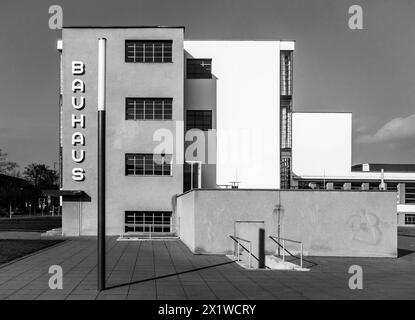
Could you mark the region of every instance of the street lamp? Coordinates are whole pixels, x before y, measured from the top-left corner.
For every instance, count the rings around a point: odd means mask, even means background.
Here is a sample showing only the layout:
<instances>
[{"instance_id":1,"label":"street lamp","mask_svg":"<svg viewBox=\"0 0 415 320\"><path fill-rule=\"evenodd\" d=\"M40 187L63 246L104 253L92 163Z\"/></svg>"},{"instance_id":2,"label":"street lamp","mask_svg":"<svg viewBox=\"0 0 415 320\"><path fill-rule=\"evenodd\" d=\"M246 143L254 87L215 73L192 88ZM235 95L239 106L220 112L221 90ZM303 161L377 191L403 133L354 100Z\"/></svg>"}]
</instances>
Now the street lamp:
<instances>
[{"instance_id":1,"label":"street lamp","mask_svg":"<svg viewBox=\"0 0 415 320\"><path fill-rule=\"evenodd\" d=\"M97 218L98 224L97 229L98 237L98 250L97 254L98 258L97 262L98 276L98 291L105 290L105 128L106 122L105 124L106 84L106 38L98 38L98 101L97 105L98 111L98 175L97 184L98 193Z\"/></svg>"}]
</instances>

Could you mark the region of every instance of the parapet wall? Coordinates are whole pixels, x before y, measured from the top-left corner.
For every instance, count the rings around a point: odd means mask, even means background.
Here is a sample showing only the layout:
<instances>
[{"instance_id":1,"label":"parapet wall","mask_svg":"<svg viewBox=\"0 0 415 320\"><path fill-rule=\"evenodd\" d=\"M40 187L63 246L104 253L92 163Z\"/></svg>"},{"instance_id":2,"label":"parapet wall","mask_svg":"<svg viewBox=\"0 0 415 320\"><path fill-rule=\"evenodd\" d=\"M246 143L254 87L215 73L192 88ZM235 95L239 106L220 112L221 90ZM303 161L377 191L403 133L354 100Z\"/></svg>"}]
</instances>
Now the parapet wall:
<instances>
[{"instance_id":1,"label":"parapet wall","mask_svg":"<svg viewBox=\"0 0 415 320\"><path fill-rule=\"evenodd\" d=\"M199 189L180 195L177 199L178 232L182 241L195 253L226 254L233 251L233 241L227 236L234 233L236 221L264 221L266 240L266 251L275 252L276 244L269 239L268 235L277 235L278 221L278 211L275 206L280 205L281 237L303 241L305 255L318 256L393 257L397 257L397 238L396 193L385 191L288 190L210 189ZM287 246L295 251L297 247Z\"/></svg>"}]
</instances>

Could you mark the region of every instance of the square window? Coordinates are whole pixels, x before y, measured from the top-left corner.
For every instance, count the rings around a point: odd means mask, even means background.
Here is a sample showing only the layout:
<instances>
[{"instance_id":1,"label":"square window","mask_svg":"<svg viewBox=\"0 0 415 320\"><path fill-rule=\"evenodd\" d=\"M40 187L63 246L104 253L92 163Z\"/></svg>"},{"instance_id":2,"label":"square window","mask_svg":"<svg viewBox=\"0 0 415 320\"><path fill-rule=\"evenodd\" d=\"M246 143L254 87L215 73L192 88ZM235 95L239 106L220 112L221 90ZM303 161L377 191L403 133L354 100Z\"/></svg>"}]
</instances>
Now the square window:
<instances>
[{"instance_id":1,"label":"square window","mask_svg":"<svg viewBox=\"0 0 415 320\"><path fill-rule=\"evenodd\" d=\"M211 67L212 63L212 59L187 59L187 78L190 79L208 79L212 78Z\"/></svg>"}]
</instances>

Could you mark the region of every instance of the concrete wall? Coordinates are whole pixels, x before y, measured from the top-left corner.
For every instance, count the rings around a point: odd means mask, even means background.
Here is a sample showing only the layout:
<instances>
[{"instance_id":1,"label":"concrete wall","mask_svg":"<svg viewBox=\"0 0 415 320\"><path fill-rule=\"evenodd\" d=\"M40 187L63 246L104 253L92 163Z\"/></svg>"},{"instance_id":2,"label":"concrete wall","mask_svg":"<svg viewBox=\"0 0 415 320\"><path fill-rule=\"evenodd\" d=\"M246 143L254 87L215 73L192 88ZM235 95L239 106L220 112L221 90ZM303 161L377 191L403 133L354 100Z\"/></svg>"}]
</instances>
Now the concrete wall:
<instances>
[{"instance_id":1,"label":"concrete wall","mask_svg":"<svg viewBox=\"0 0 415 320\"><path fill-rule=\"evenodd\" d=\"M107 155L106 179L107 183L107 234L119 234L124 231L124 210L161 210L172 211L172 197L183 191L183 164L173 165L171 177L141 177L125 176L125 153L153 153L154 148L159 142L153 140L153 134L157 129L166 128L175 133L176 120L183 120L184 86L183 28L163 28L125 29L63 29L63 107L62 122L63 144L63 190L84 190L92 199L82 204L80 234L85 235L96 234L97 143L97 66L98 38L104 36L107 40ZM141 121L125 120L125 97L173 97L173 121ZM125 63L125 42L126 38L142 40L149 39L173 40L173 63ZM71 203L63 203L63 233L70 235L78 235L77 208ZM74 131L83 132L85 139L86 160L79 164L74 163L71 158L71 136ZM77 92L76 96L86 96L86 106L82 111L76 111L71 105L71 83L74 78L82 79L86 86L84 95ZM71 126L71 114L84 114L86 118L86 125L84 129L75 130ZM83 61L87 67L83 76L72 76L71 71L71 61ZM73 181L71 171L75 167L82 167L86 173L86 179L81 182ZM174 135L175 145L183 147L183 134Z\"/></svg>"},{"instance_id":2,"label":"concrete wall","mask_svg":"<svg viewBox=\"0 0 415 320\"><path fill-rule=\"evenodd\" d=\"M180 235L183 242L194 252L196 248L195 247L195 216L196 218L195 209L195 198L199 194L194 192L190 192L186 194L186 201L182 201L182 199L178 198L176 209L176 214L180 212L180 216L178 215L176 216L178 229L177 231Z\"/></svg>"},{"instance_id":3,"label":"concrete wall","mask_svg":"<svg viewBox=\"0 0 415 320\"><path fill-rule=\"evenodd\" d=\"M177 213L180 220L180 236L183 242L187 244L191 250L197 253L212 253L219 254L230 253L233 249L233 243L227 236L234 233L234 225L236 220L253 221L264 220L265 224L266 237L277 234L277 213L274 206L281 203L281 237L303 241L305 255L332 256L396 257L397 252L396 196L395 192L354 191L270 190L194 190L179 196L177 200ZM268 238L266 244L267 251L272 252L277 246ZM296 246L288 246L294 251L299 251ZM194 231L189 231L194 227Z\"/></svg>"}]
</instances>

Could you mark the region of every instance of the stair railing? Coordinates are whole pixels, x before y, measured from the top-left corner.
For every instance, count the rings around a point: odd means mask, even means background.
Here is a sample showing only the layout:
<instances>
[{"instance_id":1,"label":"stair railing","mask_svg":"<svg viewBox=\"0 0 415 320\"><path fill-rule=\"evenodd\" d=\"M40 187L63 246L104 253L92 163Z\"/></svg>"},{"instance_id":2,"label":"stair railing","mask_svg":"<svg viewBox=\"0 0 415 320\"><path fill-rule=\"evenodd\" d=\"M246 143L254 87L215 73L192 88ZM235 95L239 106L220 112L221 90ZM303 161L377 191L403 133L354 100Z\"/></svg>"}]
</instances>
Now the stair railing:
<instances>
[{"instance_id":1,"label":"stair railing","mask_svg":"<svg viewBox=\"0 0 415 320\"><path fill-rule=\"evenodd\" d=\"M278 246L282 247L283 251L282 249L283 262L285 262L285 252L286 252L291 256L297 258L296 256L291 253L287 248L286 250L285 243L286 241L289 242L295 243L300 245L300 267L303 268L303 243L300 241L293 240L280 237L278 237L270 235L269 238L275 242ZM281 240L281 244L280 242Z\"/></svg>"},{"instance_id":2,"label":"stair railing","mask_svg":"<svg viewBox=\"0 0 415 320\"><path fill-rule=\"evenodd\" d=\"M248 240L238 237L230 235L229 236L230 238L237 243L237 247L236 252L237 261L240 261L240 248L241 246L244 250L248 251L246 247L241 244L241 242L248 243L249 245L249 268L252 268L252 257L253 257L257 260L259 259L253 255L252 252L252 241ZM235 255L235 250L234 252L234 257Z\"/></svg>"}]
</instances>

